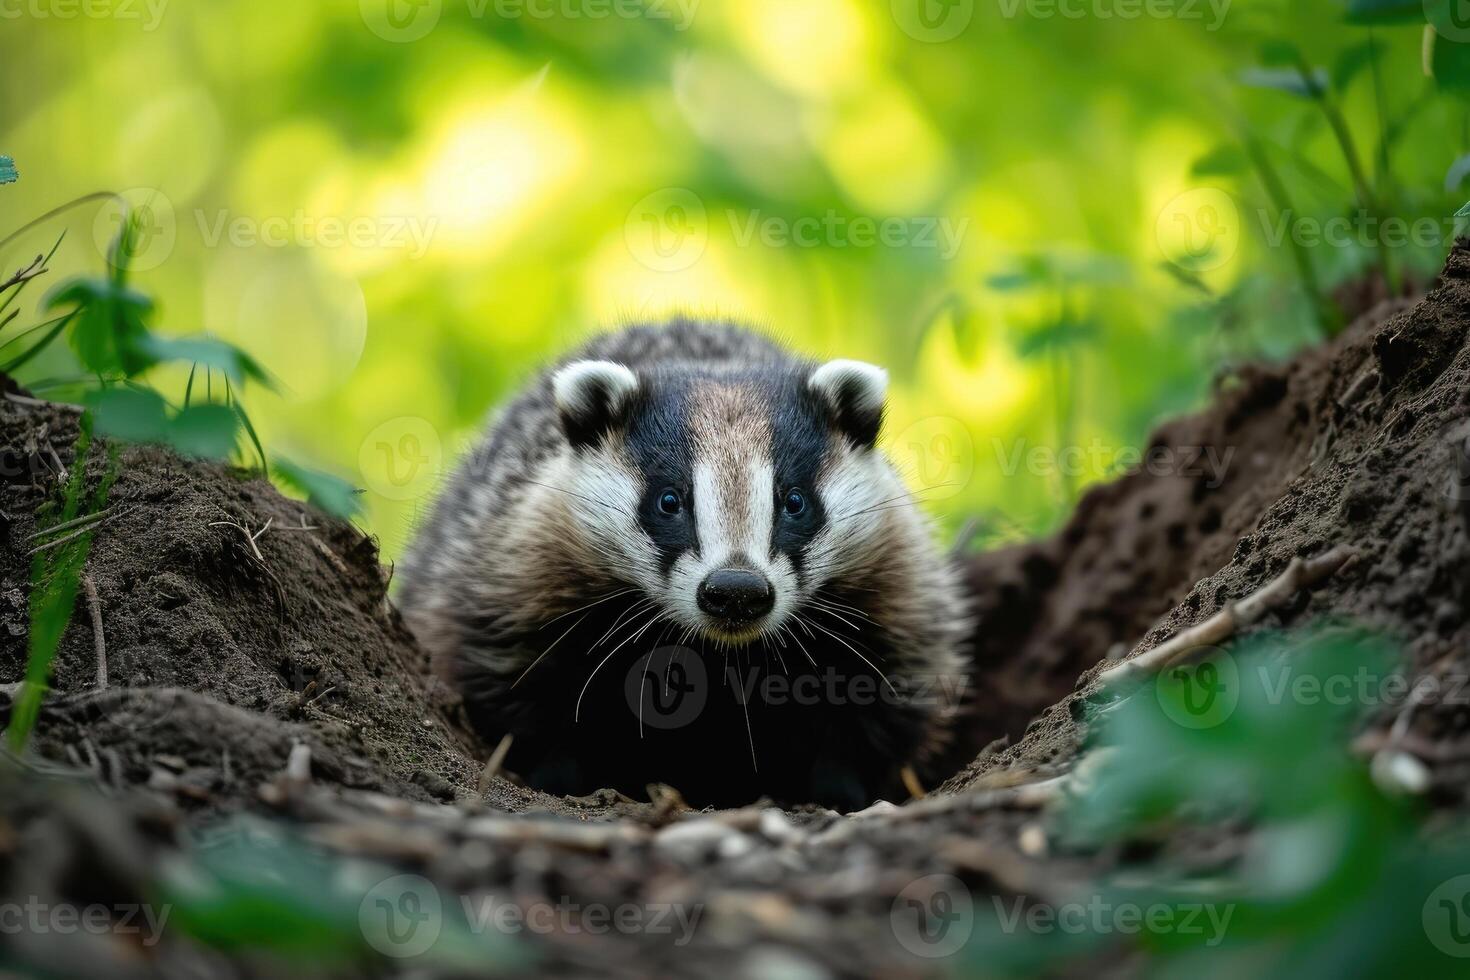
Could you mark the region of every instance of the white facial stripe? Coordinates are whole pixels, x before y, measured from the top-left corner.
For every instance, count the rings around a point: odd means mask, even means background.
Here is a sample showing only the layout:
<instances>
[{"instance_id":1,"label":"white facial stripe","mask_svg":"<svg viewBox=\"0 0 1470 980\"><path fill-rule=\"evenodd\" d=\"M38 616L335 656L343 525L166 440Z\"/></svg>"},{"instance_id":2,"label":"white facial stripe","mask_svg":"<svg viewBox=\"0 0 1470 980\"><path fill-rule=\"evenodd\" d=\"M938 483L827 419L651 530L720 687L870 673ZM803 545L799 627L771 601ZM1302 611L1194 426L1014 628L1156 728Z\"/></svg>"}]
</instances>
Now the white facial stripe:
<instances>
[{"instance_id":1,"label":"white facial stripe","mask_svg":"<svg viewBox=\"0 0 1470 980\"><path fill-rule=\"evenodd\" d=\"M872 548L885 523L905 517L914 506L905 486L889 464L879 454L845 449L822 477L821 484L827 521L810 543L806 566L818 581L809 583L808 588L814 590L827 580L837 577L872 559Z\"/></svg>"},{"instance_id":2,"label":"white facial stripe","mask_svg":"<svg viewBox=\"0 0 1470 980\"><path fill-rule=\"evenodd\" d=\"M694 469L694 509L699 540L700 564L710 571L740 557L748 559L764 572L769 564L770 541L774 509L774 472L771 464L765 461L728 459L717 462L696 462Z\"/></svg>"},{"instance_id":3,"label":"white facial stripe","mask_svg":"<svg viewBox=\"0 0 1470 980\"><path fill-rule=\"evenodd\" d=\"M659 583L657 556L653 544L639 524L636 516L642 484L620 452L603 447L579 456L564 456L554 459L537 478L540 484L565 489L565 493L551 492L572 514L586 536L585 543L599 562L613 562L613 570L650 591L657 590Z\"/></svg>"}]
</instances>

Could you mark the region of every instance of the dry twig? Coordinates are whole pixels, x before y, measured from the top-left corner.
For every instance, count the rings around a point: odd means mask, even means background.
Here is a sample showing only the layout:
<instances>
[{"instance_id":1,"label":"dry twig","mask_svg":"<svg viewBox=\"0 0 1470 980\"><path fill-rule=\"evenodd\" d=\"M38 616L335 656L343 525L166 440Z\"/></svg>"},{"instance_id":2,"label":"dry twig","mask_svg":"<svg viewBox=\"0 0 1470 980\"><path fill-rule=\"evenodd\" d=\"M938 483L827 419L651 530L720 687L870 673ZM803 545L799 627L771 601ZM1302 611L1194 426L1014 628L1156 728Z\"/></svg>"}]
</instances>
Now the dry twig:
<instances>
[{"instance_id":1,"label":"dry twig","mask_svg":"<svg viewBox=\"0 0 1470 980\"><path fill-rule=\"evenodd\" d=\"M1319 557L1308 560L1294 558L1286 570L1277 578L1246 598L1231 604L1204 622L1182 632L1163 644L1110 668L1098 676L1099 683L1106 684L1158 673L1202 648L1220 644L1273 610L1283 606L1301 590L1323 581L1338 571L1353 555L1352 549L1338 545Z\"/></svg>"},{"instance_id":2,"label":"dry twig","mask_svg":"<svg viewBox=\"0 0 1470 980\"><path fill-rule=\"evenodd\" d=\"M93 631L97 665L97 684L99 689L106 689L108 685L108 666L104 635L100 600L93 580L90 574L83 572L82 583L88 602Z\"/></svg>"}]
</instances>

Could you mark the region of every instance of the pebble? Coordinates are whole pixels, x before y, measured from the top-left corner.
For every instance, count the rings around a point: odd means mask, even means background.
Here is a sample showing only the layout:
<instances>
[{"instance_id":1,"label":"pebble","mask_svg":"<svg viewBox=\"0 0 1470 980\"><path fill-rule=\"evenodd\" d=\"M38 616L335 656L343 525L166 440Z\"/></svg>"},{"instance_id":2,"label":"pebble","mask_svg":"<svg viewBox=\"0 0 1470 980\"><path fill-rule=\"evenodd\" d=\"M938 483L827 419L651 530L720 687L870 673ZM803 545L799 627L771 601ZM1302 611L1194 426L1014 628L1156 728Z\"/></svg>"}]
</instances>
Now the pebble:
<instances>
[{"instance_id":1,"label":"pebble","mask_svg":"<svg viewBox=\"0 0 1470 980\"><path fill-rule=\"evenodd\" d=\"M1426 792L1431 785L1432 777L1426 766L1418 758L1403 751L1385 749L1375 754L1371 762L1370 770L1374 783L1386 793L1397 795L1420 795Z\"/></svg>"},{"instance_id":2,"label":"pebble","mask_svg":"<svg viewBox=\"0 0 1470 980\"><path fill-rule=\"evenodd\" d=\"M765 810L760 815L758 827L761 834L771 841L780 844L800 842L805 839L805 833L794 825L784 814L777 810Z\"/></svg>"},{"instance_id":3,"label":"pebble","mask_svg":"<svg viewBox=\"0 0 1470 980\"><path fill-rule=\"evenodd\" d=\"M743 853L750 849L749 837L718 821L704 818L678 822L659 831L654 838L654 847L656 851L673 859L688 862L703 861L717 854L732 856L728 851Z\"/></svg>"},{"instance_id":4,"label":"pebble","mask_svg":"<svg viewBox=\"0 0 1470 980\"><path fill-rule=\"evenodd\" d=\"M760 946L748 954L741 965L740 976L761 980L824 980L832 975L819 964L794 951L774 946Z\"/></svg>"}]
</instances>

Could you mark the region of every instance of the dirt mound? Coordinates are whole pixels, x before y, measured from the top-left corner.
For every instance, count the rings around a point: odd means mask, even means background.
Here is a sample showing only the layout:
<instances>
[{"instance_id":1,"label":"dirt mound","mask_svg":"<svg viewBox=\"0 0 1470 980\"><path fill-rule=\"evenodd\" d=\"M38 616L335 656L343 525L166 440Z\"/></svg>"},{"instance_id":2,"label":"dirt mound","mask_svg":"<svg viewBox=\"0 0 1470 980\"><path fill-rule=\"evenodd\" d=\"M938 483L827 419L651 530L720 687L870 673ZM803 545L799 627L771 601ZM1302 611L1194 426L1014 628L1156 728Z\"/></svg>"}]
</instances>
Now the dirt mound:
<instances>
[{"instance_id":1,"label":"dirt mound","mask_svg":"<svg viewBox=\"0 0 1470 980\"><path fill-rule=\"evenodd\" d=\"M1353 557L1328 580L1295 595L1257 627L1344 617L1400 636L1416 674L1464 675L1467 656L1470 370L1470 248L1461 243L1426 301L1408 310L1380 307L1333 342L1281 366L1252 368L1224 381L1212 408L1159 429L1142 470L1089 492L1066 527L1051 539L972 558L969 572L983 621L974 645L982 708L943 791L923 801L842 817L827 811L742 810L690 815L675 792L655 788L652 805L605 793L579 800L551 799L495 778L480 786L487 749L462 731L453 697L436 685L391 606L373 542L351 525L327 519L248 474L146 448L125 449L86 568L97 597L103 657L85 594L67 631L24 776L0 770L0 894L117 902L173 892L179 855L214 868L242 837L282 858L270 880L347 896L348 952L321 971L341 975L388 972L398 952L366 939L385 958L365 958L357 916L380 888L410 873L447 903L451 896L499 895L515 906L698 910L703 922L681 942L670 930L525 929L542 968L556 972L749 974L927 973L892 912L932 875L953 875L978 894L1047 896L1119 857L1050 855L1024 843L1047 796L1034 780L1064 768L1078 746L1100 663L1152 648L1262 588L1297 559L1348 545ZM0 724L25 668L31 550L68 531L33 537L54 522L62 470L81 465L92 487L109 472L105 451L74 461L77 417L11 390L0 406L4 467L0 555ZM8 947L25 962L106 964L120 975L270 974L280 964L207 949L177 935L149 949L81 946L53 934ZM1431 765L1437 803L1461 807L1470 778L1469 710L1447 696L1416 707L1404 742ZM363 877L380 883L364 897L341 883ZM496 946L503 970L531 963Z\"/></svg>"},{"instance_id":2,"label":"dirt mound","mask_svg":"<svg viewBox=\"0 0 1470 980\"><path fill-rule=\"evenodd\" d=\"M974 640L982 703L1000 706L991 717L977 717L973 742L1026 735L1020 745L984 755L947 786L959 790L982 773L1013 767L1033 769L1070 758L1083 731L1076 723L1100 662L1147 650L1264 587L1297 558L1318 555L1335 545L1351 546L1354 557L1338 575L1261 625L1265 628L1339 616L1383 631L1405 644L1415 675L1466 676L1470 583L1470 350L1470 251L1462 239L1427 297L1418 304L1391 301L1360 318L1336 340L1282 365L1252 367L1226 380L1209 410L1168 423L1155 434L1145 455L1157 462L1120 480L1088 491L1069 523L1051 539L973 558L970 577L985 625ZM1470 720L1463 697L1442 696L1415 711L1415 729L1434 742L1463 739ZM1448 792L1466 793L1463 764L1441 772ZM1433 754L1453 759L1464 753L1442 744Z\"/></svg>"},{"instance_id":3,"label":"dirt mound","mask_svg":"<svg viewBox=\"0 0 1470 980\"><path fill-rule=\"evenodd\" d=\"M163 449L135 446L121 453L104 517L95 524L87 569L105 644L99 657L88 595L81 595L54 665L54 689L38 729L38 749L55 760L85 763L112 784L178 781L199 803L236 806L282 766L296 741L310 746L318 773L336 783L426 799L472 795L479 771L436 703L415 647L386 598L388 582L372 538L277 493L266 480L224 466L182 460ZM0 553L0 687L11 687L25 675L31 551L72 532L36 535L50 524L63 472L72 467L79 421L72 411L9 400L0 414L0 436L13 465L6 468L3 509L10 518ZM83 464L88 487L96 487L113 465L96 444Z\"/></svg>"}]
</instances>

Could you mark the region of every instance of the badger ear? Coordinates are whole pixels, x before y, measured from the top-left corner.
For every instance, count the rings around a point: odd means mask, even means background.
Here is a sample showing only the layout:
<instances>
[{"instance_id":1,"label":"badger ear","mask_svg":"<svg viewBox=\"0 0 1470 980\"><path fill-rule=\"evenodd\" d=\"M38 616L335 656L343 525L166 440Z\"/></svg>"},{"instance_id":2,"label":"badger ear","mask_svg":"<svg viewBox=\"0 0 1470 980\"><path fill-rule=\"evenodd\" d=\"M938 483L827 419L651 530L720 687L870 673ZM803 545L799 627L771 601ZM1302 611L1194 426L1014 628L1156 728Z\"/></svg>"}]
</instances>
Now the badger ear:
<instances>
[{"instance_id":1,"label":"badger ear","mask_svg":"<svg viewBox=\"0 0 1470 980\"><path fill-rule=\"evenodd\" d=\"M626 420L627 415L639 387L638 379L628 367L608 361L584 360L570 363L556 372L551 379L553 397L565 433L573 448L580 448L591 444Z\"/></svg>"},{"instance_id":2,"label":"badger ear","mask_svg":"<svg viewBox=\"0 0 1470 980\"><path fill-rule=\"evenodd\" d=\"M871 364L853 360L833 360L815 369L808 380L808 387L815 393L830 412L835 427L849 438L852 443L862 449L875 446L882 422L888 379L886 370Z\"/></svg>"}]
</instances>

